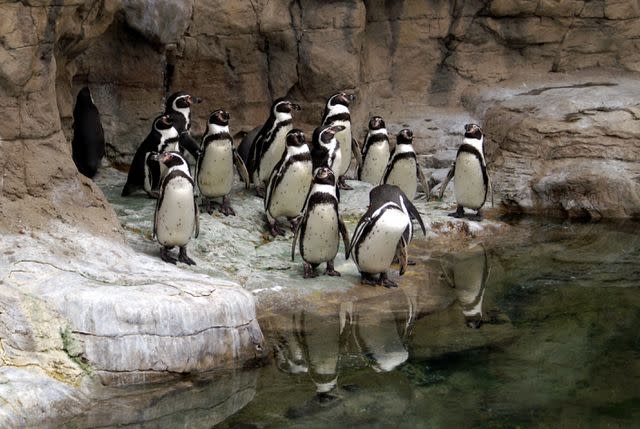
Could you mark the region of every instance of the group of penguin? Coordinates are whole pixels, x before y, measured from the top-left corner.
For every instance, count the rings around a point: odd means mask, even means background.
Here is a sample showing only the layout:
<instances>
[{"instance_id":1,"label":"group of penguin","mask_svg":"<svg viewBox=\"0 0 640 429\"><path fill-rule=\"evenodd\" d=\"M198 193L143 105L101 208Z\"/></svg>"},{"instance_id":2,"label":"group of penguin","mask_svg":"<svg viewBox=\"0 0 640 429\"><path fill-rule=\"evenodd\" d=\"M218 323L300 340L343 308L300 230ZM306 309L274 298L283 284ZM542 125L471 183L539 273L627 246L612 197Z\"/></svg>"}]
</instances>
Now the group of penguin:
<instances>
[{"instance_id":1,"label":"group of penguin","mask_svg":"<svg viewBox=\"0 0 640 429\"><path fill-rule=\"evenodd\" d=\"M178 261L191 265L196 263L188 256L186 247L191 238L199 235L199 195L206 210L211 214L213 199L221 199L218 210L225 215L236 215L229 200L234 178L234 166L247 189L253 183L258 196L263 197L268 230L274 236L285 234L276 221L286 217L294 233L291 256L294 260L297 241L304 264L304 278L317 277L316 268L326 262L325 275L339 276L333 265L342 237L346 258L352 257L360 273L362 284L398 286L386 275L394 260L398 262L401 276L408 265L408 247L413 235L413 220L425 231L423 220L413 203L419 183L428 199L430 191L413 149L413 132L404 128L397 135L395 148L391 151L385 122L381 116L371 117L362 151L352 135L349 105L355 97L341 91L328 98L320 126L315 129L309 146L302 131L293 127L293 114L300 106L284 98L274 100L266 123L247 133L236 150L229 128L230 114L221 108L209 115L206 131L199 144L191 134L191 107L203 100L180 90L167 98L164 113L155 118L149 134L136 150L121 196L128 196L141 188L156 201L152 236L162 245L161 259L174 264ZM454 163L441 187L440 196L452 177L458 206L452 216L463 217L465 207L476 210L476 219L480 219L489 184L483 152L483 133L478 125L468 124ZM357 178L375 185L369 195L369 207L359 221L351 241L338 209L341 190L353 189L344 181L353 157L357 159ZM73 159L83 174L92 177L98 165L92 160L101 150L86 150L88 161L76 155L76 145L92 145L89 136L82 136L82 112L97 110L86 87L79 92L74 113ZM83 169L87 163L96 166L88 175ZM177 259L169 253L174 247L180 248Z\"/></svg>"}]
</instances>

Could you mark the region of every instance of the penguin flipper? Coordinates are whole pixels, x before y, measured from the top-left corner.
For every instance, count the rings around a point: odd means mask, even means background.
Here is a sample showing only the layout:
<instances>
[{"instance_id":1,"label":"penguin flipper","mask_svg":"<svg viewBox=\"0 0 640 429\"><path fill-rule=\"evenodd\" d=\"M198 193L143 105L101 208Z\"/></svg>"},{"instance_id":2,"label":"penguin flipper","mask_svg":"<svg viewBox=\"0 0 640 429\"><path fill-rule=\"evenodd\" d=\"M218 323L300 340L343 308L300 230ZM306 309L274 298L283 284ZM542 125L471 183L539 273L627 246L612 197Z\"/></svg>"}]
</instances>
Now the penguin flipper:
<instances>
[{"instance_id":1,"label":"penguin flipper","mask_svg":"<svg viewBox=\"0 0 640 429\"><path fill-rule=\"evenodd\" d=\"M341 216L338 216L338 221L339 231L342 237L345 249L349 247L350 242L349 240L348 231L344 222Z\"/></svg>"},{"instance_id":2,"label":"penguin flipper","mask_svg":"<svg viewBox=\"0 0 640 429\"><path fill-rule=\"evenodd\" d=\"M295 256L295 250L296 244L301 228L301 227L304 222L304 218L303 221L299 222L296 227L293 238L291 252L291 260L293 263Z\"/></svg>"},{"instance_id":3,"label":"penguin flipper","mask_svg":"<svg viewBox=\"0 0 640 429\"><path fill-rule=\"evenodd\" d=\"M453 162L444 181L442 182L439 195L439 199L442 199L447 186L451 179L454 177L455 173L455 162Z\"/></svg>"},{"instance_id":4,"label":"penguin flipper","mask_svg":"<svg viewBox=\"0 0 640 429\"><path fill-rule=\"evenodd\" d=\"M194 194L194 203L195 223L195 229L194 238L198 238L200 230L199 219L199 208L197 202L197 198Z\"/></svg>"},{"instance_id":5,"label":"penguin flipper","mask_svg":"<svg viewBox=\"0 0 640 429\"><path fill-rule=\"evenodd\" d=\"M399 275L403 275L405 273L408 263L408 246L404 236L402 236L396 248L396 255L398 259L399 263Z\"/></svg>"},{"instance_id":6,"label":"penguin flipper","mask_svg":"<svg viewBox=\"0 0 640 429\"><path fill-rule=\"evenodd\" d=\"M162 182L161 180L160 189L160 195L159 195L157 200L156 201L156 207L154 213L153 233L152 237L154 240L157 239L157 232L158 212L164 198L164 186L162 186Z\"/></svg>"},{"instance_id":7,"label":"penguin flipper","mask_svg":"<svg viewBox=\"0 0 640 429\"><path fill-rule=\"evenodd\" d=\"M403 201L404 204L409 213L411 219L413 219L417 220L419 224L424 235L426 236L426 229L422 218L421 215L413 203L407 198L407 199Z\"/></svg>"},{"instance_id":8,"label":"penguin flipper","mask_svg":"<svg viewBox=\"0 0 640 429\"><path fill-rule=\"evenodd\" d=\"M198 159L200 155L200 145L196 141L190 134L187 130L180 135L179 140L179 146L182 151L186 150L195 158L193 159Z\"/></svg>"},{"instance_id":9,"label":"penguin flipper","mask_svg":"<svg viewBox=\"0 0 640 429\"><path fill-rule=\"evenodd\" d=\"M250 181L249 174L247 168L244 163L244 162L234 147L233 151L233 156L236 169L243 182L245 183L245 189L248 189L250 186Z\"/></svg>"},{"instance_id":10,"label":"penguin flipper","mask_svg":"<svg viewBox=\"0 0 640 429\"><path fill-rule=\"evenodd\" d=\"M359 242L363 232L366 228L372 221L371 217L367 216L363 216L360 220L358 224L355 229L353 238L350 240L349 245L345 247L345 259L348 259L354 247L355 243Z\"/></svg>"},{"instance_id":11,"label":"penguin flipper","mask_svg":"<svg viewBox=\"0 0 640 429\"><path fill-rule=\"evenodd\" d=\"M430 198L430 190L427 179L426 178L422 169L416 158L416 167L417 177L421 185L426 196L426 199L429 200Z\"/></svg>"},{"instance_id":12,"label":"penguin flipper","mask_svg":"<svg viewBox=\"0 0 640 429\"><path fill-rule=\"evenodd\" d=\"M352 152L356 159L358 166L361 166L363 161L362 156L362 152L360 146L355 138L352 138L351 147Z\"/></svg>"}]
</instances>

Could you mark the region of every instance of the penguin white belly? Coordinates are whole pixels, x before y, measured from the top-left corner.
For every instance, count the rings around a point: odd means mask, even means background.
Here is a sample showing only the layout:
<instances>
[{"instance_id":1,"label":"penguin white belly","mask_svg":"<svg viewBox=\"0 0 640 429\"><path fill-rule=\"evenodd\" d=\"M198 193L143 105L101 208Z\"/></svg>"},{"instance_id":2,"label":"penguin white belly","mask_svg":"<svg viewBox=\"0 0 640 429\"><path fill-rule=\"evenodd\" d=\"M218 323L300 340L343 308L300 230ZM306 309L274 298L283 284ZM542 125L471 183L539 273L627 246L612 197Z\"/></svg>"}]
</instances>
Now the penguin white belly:
<instances>
[{"instance_id":1,"label":"penguin white belly","mask_svg":"<svg viewBox=\"0 0 640 429\"><path fill-rule=\"evenodd\" d=\"M459 205L472 209L477 209L481 208L485 201L485 197L486 193L482 171L482 167L477 157L470 153L463 152L459 154L456 160L454 180L454 190L456 201Z\"/></svg>"},{"instance_id":2,"label":"penguin white belly","mask_svg":"<svg viewBox=\"0 0 640 429\"><path fill-rule=\"evenodd\" d=\"M396 249L398 243L409 222L408 216L400 210L396 209L387 209L375 223L372 229L363 239L354 253L354 260L360 271L372 274L386 272L389 268L392 262Z\"/></svg>"},{"instance_id":3,"label":"penguin white belly","mask_svg":"<svg viewBox=\"0 0 640 429\"><path fill-rule=\"evenodd\" d=\"M197 176L198 186L202 195L206 197L219 197L227 195L231 191L234 176L232 148L228 141L223 142L211 142L207 147Z\"/></svg>"},{"instance_id":4,"label":"penguin white belly","mask_svg":"<svg viewBox=\"0 0 640 429\"><path fill-rule=\"evenodd\" d=\"M272 217L276 218L280 216L294 217L299 215L303 208L312 180L312 167L311 162L296 162L288 166L281 181L278 185L272 192L268 209Z\"/></svg>"},{"instance_id":5,"label":"penguin white belly","mask_svg":"<svg viewBox=\"0 0 640 429\"><path fill-rule=\"evenodd\" d=\"M334 259L338 251L340 239L338 225L338 217L333 204L316 204L309 213L302 243L302 254L305 261L313 264L329 261Z\"/></svg>"},{"instance_id":6,"label":"penguin white belly","mask_svg":"<svg viewBox=\"0 0 640 429\"><path fill-rule=\"evenodd\" d=\"M192 185L185 178L173 178L165 187L161 205L158 208L156 227L156 233L158 242L164 246L183 246L187 244L193 233L195 225L195 211Z\"/></svg>"},{"instance_id":7,"label":"penguin white belly","mask_svg":"<svg viewBox=\"0 0 640 429\"><path fill-rule=\"evenodd\" d=\"M399 187L407 196L411 201L415 198L417 187L416 162L414 158L405 158L397 161L393 164L393 168L386 181L387 184L395 185Z\"/></svg>"},{"instance_id":8,"label":"penguin white belly","mask_svg":"<svg viewBox=\"0 0 640 429\"><path fill-rule=\"evenodd\" d=\"M365 181L373 185L378 185L382 180L384 172L390 156L390 150L387 142L380 142L371 145L368 150L366 157L363 161L363 165L361 173L361 180Z\"/></svg>"},{"instance_id":9,"label":"penguin white belly","mask_svg":"<svg viewBox=\"0 0 640 429\"><path fill-rule=\"evenodd\" d=\"M345 129L337 133L336 134L336 138L340 145L341 161L340 170L338 171L334 170L335 173L340 176L346 174L350 166L352 154L351 143L352 136L351 131L351 125L350 121L336 121L331 125L338 125L345 126Z\"/></svg>"},{"instance_id":10,"label":"penguin white belly","mask_svg":"<svg viewBox=\"0 0 640 429\"><path fill-rule=\"evenodd\" d=\"M271 174L275 166L279 161L286 148L286 134L292 129L291 125L280 128L276 134L268 150L265 152L260 160L259 175L259 181L264 182L268 182Z\"/></svg>"}]
</instances>

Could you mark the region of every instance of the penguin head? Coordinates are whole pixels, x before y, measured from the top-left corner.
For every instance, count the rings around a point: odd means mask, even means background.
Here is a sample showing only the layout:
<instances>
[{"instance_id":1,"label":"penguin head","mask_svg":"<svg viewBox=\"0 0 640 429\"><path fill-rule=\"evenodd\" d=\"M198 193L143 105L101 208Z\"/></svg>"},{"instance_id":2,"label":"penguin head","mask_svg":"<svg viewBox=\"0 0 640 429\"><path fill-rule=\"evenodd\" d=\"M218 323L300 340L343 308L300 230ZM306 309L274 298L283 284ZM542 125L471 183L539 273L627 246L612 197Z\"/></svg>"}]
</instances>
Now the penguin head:
<instances>
[{"instance_id":1,"label":"penguin head","mask_svg":"<svg viewBox=\"0 0 640 429\"><path fill-rule=\"evenodd\" d=\"M355 94L347 94L344 90L331 96L327 102L327 106L343 105L344 106L349 107L350 103L355 100Z\"/></svg>"},{"instance_id":2,"label":"penguin head","mask_svg":"<svg viewBox=\"0 0 640 429\"><path fill-rule=\"evenodd\" d=\"M411 144L413 139L413 134L412 130L407 128L400 131L397 136L397 144Z\"/></svg>"},{"instance_id":3,"label":"penguin head","mask_svg":"<svg viewBox=\"0 0 640 429\"><path fill-rule=\"evenodd\" d=\"M465 127L465 133L464 137L466 138L470 138L474 139L481 140L483 136L483 132L481 128L476 124L466 124Z\"/></svg>"},{"instance_id":4,"label":"penguin head","mask_svg":"<svg viewBox=\"0 0 640 429\"><path fill-rule=\"evenodd\" d=\"M386 128L385 122L384 121L382 117L378 116L372 116L370 120L368 126L370 130L377 130L381 129Z\"/></svg>"},{"instance_id":5,"label":"penguin head","mask_svg":"<svg viewBox=\"0 0 640 429\"><path fill-rule=\"evenodd\" d=\"M345 129L347 127L340 125L334 126L325 126L320 128L319 135L319 139L322 144L326 144L330 143L337 133Z\"/></svg>"},{"instance_id":6,"label":"penguin head","mask_svg":"<svg viewBox=\"0 0 640 429\"><path fill-rule=\"evenodd\" d=\"M336 184L335 174L333 172L330 167L324 166L316 169L314 173L313 184L325 184L335 186Z\"/></svg>"},{"instance_id":7,"label":"penguin head","mask_svg":"<svg viewBox=\"0 0 640 429\"><path fill-rule=\"evenodd\" d=\"M175 167L181 167L188 166L185 160L179 152L165 152L161 153L155 153L151 155L151 159L159 162L164 165L168 169Z\"/></svg>"},{"instance_id":8,"label":"penguin head","mask_svg":"<svg viewBox=\"0 0 640 429\"><path fill-rule=\"evenodd\" d=\"M301 110L301 107L297 104L294 103L289 100L282 98L275 100L272 106L272 112L277 115L279 113L290 113L294 110Z\"/></svg>"},{"instance_id":9,"label":"penguin head","mask_svg":"<svg viewBox=\"0 0 640 429\"><path fill-rule=\"evenodd\" d=\"M161 133L163 132L161 131L167 130L173 127L173 121L170 115L162 115L157 117L154 121L153 125L153 129Z\"/></svg>"},{"instance_id":10,"label":"penguin head","mask_svg":"<svg viewBox=\"0 0 640 429\"><path fill-rule=\"evenodd\" d=\"M228 126L230 117L230 114L226 110L222 109L218 109L211 114L208 121L209 125Z\"/></svg>"},{"instance_id":11,"label":"penguin head","mask_svg":"<svg viewBox=\"0 0 640 429\"><path fill-rule=\"evenodd\" d=\"M202 102L202 99L193 96L184 91L179 91L174 93L167 99L166 106L166 111L175 110L186 109L190 108L192 104L196 104Z\"/></svg>"},{"instance_id":12,"label":"penguin head","mask_svg":"<svg viewBox=\"0 0 640 429\"><path fill-rule=\"evenodd\" d=\"M288 147L291 146L300 147L306 143L305 138L303 131L296 129L292 129L287 133L286 140L286 144Z\"/></svg>"},{"instance_id":13,"label":"penguin head","mask_svg":"<svg viewBox=\"0 0 640 429\"><path fill-rule=\"evenodd\" d=\"M93 100L89 88L85 86L78 92L77 99L77 103L93 103Z\"/></svg>"}]
</instances>

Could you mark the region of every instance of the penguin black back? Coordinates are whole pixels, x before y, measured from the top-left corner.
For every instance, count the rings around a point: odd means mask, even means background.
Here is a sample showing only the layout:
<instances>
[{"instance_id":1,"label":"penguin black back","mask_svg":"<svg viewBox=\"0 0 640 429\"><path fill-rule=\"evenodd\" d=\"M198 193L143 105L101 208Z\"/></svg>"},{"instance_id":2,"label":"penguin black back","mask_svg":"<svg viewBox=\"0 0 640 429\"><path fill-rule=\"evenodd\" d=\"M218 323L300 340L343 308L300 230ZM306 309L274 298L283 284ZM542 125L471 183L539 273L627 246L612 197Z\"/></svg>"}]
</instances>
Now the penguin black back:
<instances>
[{"instance_id":1,"label":"penguin black back","mask_svg":"<svg viewBox=\"0 0 640 429\"><path fill-rule=\"evenodd\" d=\"M78 93L75 104L73 114L74 121L73 126L74 133L72 143L72 153L73 159L79 171L84 175L91 178L95 175L100 165L105 149L104 132L102 126L98 109L94 104L88 87L83 87Z\"/></svg>"}]
</instances>

